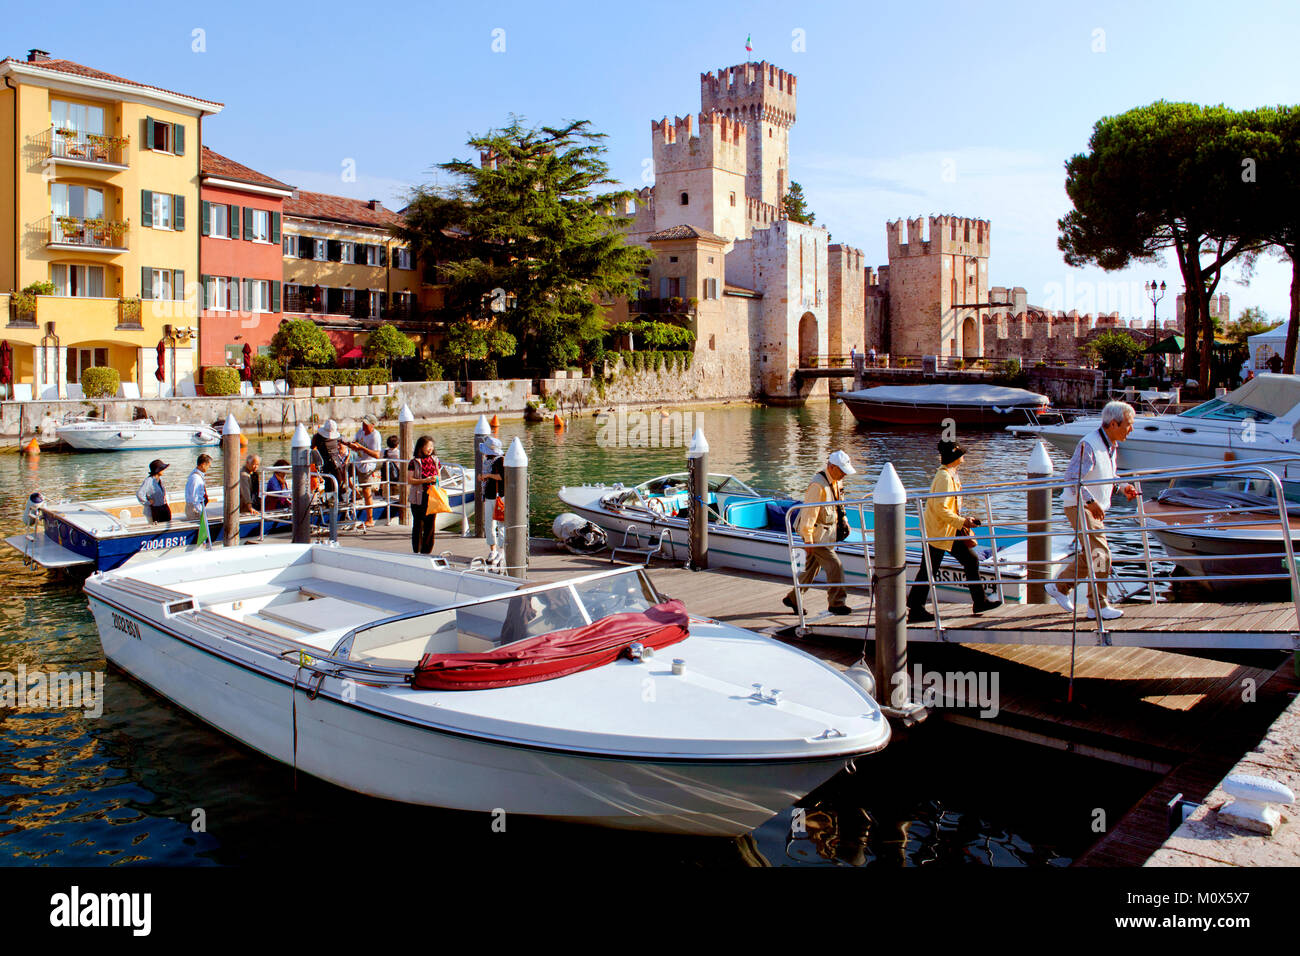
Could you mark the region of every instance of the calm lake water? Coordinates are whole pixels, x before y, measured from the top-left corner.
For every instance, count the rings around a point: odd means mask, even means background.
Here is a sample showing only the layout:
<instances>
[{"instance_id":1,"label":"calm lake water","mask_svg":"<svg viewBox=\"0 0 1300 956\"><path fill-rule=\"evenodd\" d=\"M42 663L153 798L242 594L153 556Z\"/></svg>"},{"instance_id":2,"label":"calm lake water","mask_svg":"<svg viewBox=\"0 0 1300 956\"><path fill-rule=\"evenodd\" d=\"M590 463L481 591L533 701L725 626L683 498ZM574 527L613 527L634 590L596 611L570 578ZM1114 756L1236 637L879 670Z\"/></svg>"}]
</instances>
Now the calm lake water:
<instances>
[{"instance_id":1,"label":"calm lake water","mask_svg":"<svg viewBox=\"0 0 1300 956\"><path fill-rule=\"evenodd\" d=\"M0 710L0 863L7 865L261 865L407 852L413 832L434 840L439 858L511 861L541 854L575 861L620 858L636 863L703 865L1066 865L1096 838L1089 825L1096 806L1114 819L1151 785L1151 776L931 722L831 782L806 803L806 832L790 834L790 813L778 816L745 839L667 838L512 817L505 833L492 832L490 815L410 807L361 797L301 775L233 743L116 671L106 672L103 714L95 719L76 711ZM731 473L759 487L800 491L832 450L844 448L860 469L847 488L869 491L885 461L892 461L907 487L927 486L937 464L936 433L858 429L846 409L821 402L799 410L718 406L697 412L711 445L711 471ZM24 568L16 552L0 548L0 671L106 671L97 635L77 582ZM685 448L607 447L589 413L557 435L551 425L502 424L502 441L520 437L529 456L534 534L549 534L559 485L598 481L633 483L684 467ZM14 534L26 495L39 488L50 500L134 493L156 452L104 454L45 454L37 464L10 454L0 457L0 532ZM999 432L974 432L959 437L969 451L962 475L967 485L1022 475L1032 446ZM416 428L434 437L444 460L472 464L472 423ZM245 429L267 463L289 452L287 439L257 437L255 427ZM193 462L191 453L161 453L172 464L167 487L180 489ZM1015 514L1015 504L1003 498L995 511ZM220 483L219 466L209 474L210 485Z\"/></svg>"}]
</instances>

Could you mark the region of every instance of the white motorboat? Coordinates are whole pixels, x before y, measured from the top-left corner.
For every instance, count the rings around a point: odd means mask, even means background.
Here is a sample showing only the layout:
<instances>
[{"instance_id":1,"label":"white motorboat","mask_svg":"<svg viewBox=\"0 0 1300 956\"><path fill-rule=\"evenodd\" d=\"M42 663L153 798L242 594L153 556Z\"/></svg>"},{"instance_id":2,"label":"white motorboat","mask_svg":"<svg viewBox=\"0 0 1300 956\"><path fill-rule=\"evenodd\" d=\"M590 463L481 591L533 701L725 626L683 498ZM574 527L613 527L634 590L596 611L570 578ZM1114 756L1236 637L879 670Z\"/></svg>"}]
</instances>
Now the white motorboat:
<instances>
[{"instance_id":1,"label":"white motorboat","mask_svg":"<svg viewBox=\"0 0 1300 956\"><path fill-rule=\"evenodd\" d=\"M66 418L56 429L57 436L73 449L87 451L126 451L208 447L220 444L220 433L206 424L162 423L145 418L128 421L107 421L82 415Z\"/></svg>"},{"instance_id":2,"label":"white motorboat","mask_svg":"<svg viewBox=\"0 0 1300 956\"><path fill-rule=\"evenodd\" d=\"M762 493L729 474L708 475L709 566L727 567L791 579L791 561L802 571L806 555L801 547L790 548L786 530L786 513L797 501L785 495ZM679 473L657 477L628 489L621 484L561 487L558 495L568 510L606 530L613 546L654 548L664 536L667 556L684 560L689 553L688 475ZM1025 532L1011 527L982 525L972 530L981 562L981 578L987 590L1002 588L1002 600L1023 601L1027 549ZM835 547L843 562L846 583L863 587L871 583L865 555L871 544L873 512L868 506L860 517L856 508L845 508L851 534ZM942 601L971 601L962 568L947 561L936 570L936 593ZM923 562L917 512L911 508L906 516L908 577L914 579ZM1063 560L1068 551L1066 535L1053 542L1053 560Z\"/></svg>"},{"instance_id":3,"label":"white motorboat","mask_svg":"<svg viewBox=\"0 0 1300 956\"><path fill-rule=\"evenodd\" d=\"M1176 415L1136 415L1132 434L1119 447L1119 467L1123 470L1163 469L1235 460L1300 456L1300 375L1262 374L1221 398L1215 398ZM1100 427L1100 415L1079 418L1067 423L1050 425L1011 425L1006 429L1018 435L1038 437L1071 454L1080 438Z\"/></svg>"},{"instance_id":4,"label":"white motorboat","mask_svg":"<svg viewBox=\"0 0 1300 956\"><path fill-rule=\"evenodd\" d=\"M500 575L450 569L441 559L317 545L265 545L136 562L88 578L85 588L107 660L177 705L255 750L339 786L376 797L430 806L542 816L623 828L691 834L739 835L770 819L861 756L884 748L891 734L879 707L862 687L810 655L756 633L687 614L679 602L664 600L641 569L623 568L536 587Z\"/></svg>"}]
</instances>

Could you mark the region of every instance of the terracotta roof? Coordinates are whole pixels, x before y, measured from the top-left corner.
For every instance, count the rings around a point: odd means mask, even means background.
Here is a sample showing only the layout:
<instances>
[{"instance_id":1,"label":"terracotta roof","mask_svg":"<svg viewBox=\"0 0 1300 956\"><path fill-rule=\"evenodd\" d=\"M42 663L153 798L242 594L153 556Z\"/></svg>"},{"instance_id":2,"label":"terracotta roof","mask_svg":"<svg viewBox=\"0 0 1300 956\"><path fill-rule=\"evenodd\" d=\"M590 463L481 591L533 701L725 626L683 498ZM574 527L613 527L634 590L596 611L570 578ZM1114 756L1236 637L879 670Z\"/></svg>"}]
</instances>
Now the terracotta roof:
<instances>
[{"instance_id":1,"label":"terracotta roof","mask_svg":"<svg viewBox=\"0 0 1300 956\"><path fill-rule=\"evenodd\" d=\"M284 201L284 214L300 218L325 220L384 228L404 221L398 214L385 208L377 201L374 209L368 201L295 189L293 196Z\"/></svg>"},{"instance_id":2,"label":"terracotta roof","mask_svg":"<svg viewBox=\"0 0 1300 956\"><path fill-rule=\"evenodd\" d=\"M724 283L724 294L758 298L762 298L762 294L754 290L749 289L730 283Z\"/></svg>"},{"instance_id":3,"label":"terracotta roof","mask_svg":"<svg viewBox=\"0 0 1300 956\"><path fill-rule=\"evenodd\" d=\"M202 150L201 165L201 173L205 176L210 176L291 191L293 187L258 172L204 146Z\"/></svg>"},{"instance_id":4,"label":"terracotta roof","mask_svg":"<svg viewBox=\"0 0 1300 956\"><path fill-rule=\"evenodd\" d=\"M688 239L702 239L722 243L727 241L723 237L706 230L702 230L690 225L676 225L652 234L647 237L648 242Z\"/></svg>"},{"instance_id":5,"label":"terracotta roof","mask_svg":"<svg viewBox=\"0 0 1300 956\"><path fill-rule=\"evenodd\" d=\"M176 96L182 96L220 108L225 105L215 101L211 101L148 84L141 83L95 69L64 59L50 59L38 61L29 61L12 57L8 57L0 61L0 68L9 62L27 68L32 68L79 76L85 78L120 83L127 85L160 92Z\"/></svg>"}]
</instances>

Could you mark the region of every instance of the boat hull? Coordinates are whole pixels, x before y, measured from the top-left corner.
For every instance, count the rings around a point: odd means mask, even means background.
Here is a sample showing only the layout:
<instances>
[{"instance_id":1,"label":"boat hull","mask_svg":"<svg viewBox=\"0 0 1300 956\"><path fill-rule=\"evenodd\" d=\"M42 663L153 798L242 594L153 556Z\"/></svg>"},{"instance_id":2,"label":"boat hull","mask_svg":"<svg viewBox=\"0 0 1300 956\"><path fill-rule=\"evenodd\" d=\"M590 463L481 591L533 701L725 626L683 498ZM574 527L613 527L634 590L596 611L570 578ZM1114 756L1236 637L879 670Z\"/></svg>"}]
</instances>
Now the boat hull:
<instances>
[{"instance_id":1,"label":"boat hull","mask_svg":"<svg viewBox=\"0 0 1300 956\"><path fill-rule=\"evenodd\" d=\"M1034 406L1030 408L1011 408L999 413L990 407L963 405L902 405L841 397L843 402L860 424L902 426L909 427L939 425L950 421L959 426L996 428L1031 420L1031 413L1046 413L1047 406Z\"/></svg>"},{"instance_id":2,"label":"boat hull","mask_svg":"<svg viewBox=\"0 0 1300 956\"><path fill-rule=\"evenodd\" d=\"M846 754L824 755L806 759L741 761L599 756L529 747L422 725L367 705L369 689L326 676L310 695L294 663L281 660L269 665L230 658L131 609L88 595L107 659L134 679L248 747L330 783L371 796L408 803L501 815L524 814L622 828L692 835L737 836L756 828L842 769Z\"/></svg>"},{"instance_id":3,"label":"boat hull","mask_svg":"<svg viewBox=\"0 0 1300 956\"><path fill-rule=\"evenodd\" d=\"M127 451L209 447L220 445L220 436L208 426L181 426L153 425L149 427L135 427L130 423L104 423L110 427L87 428L76 426L56 429L57 436L71 448L83 451Z\"/></svg>"}]
</instances>

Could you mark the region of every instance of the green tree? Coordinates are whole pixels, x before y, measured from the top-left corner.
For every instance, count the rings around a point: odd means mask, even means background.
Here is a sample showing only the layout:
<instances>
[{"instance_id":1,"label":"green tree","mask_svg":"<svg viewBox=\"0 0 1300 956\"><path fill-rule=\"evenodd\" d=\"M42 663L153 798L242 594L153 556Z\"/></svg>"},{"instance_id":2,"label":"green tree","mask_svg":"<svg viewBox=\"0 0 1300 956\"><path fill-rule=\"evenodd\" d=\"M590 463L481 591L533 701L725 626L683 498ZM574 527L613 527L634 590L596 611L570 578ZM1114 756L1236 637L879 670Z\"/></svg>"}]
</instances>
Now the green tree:
<instances>
[{"instance_id":1,"label":"green tree","mask_svg":"<svg viewBox=\"0 0 1300 956\"><path fill-rule=\"evenodd\" d=\"M394 360L410 357L415 354L415 343L407 336L390 324L384 323L368 335L364 351L365 360L371 364L382 363L386 369L391 369Z\"/></svg>"},{"instance_id":2,"label":"green tree","mask_svg":"<svg viewBox=\"0 0 1300 956\"><path fill-rule=\"evenodd\" d=\"M495 368L497 358L513 355L517 346L516 337L492 324L483 324L463 321L454 323L450 326L442 347L442 353L449 362L462 364L465 380L469 379L469 362L480 362ZM485 377L497 377L493 371Z\"/></svg>"},{"instance_id":3,"label":"green tree","mask_svg":"<svg viewBox=\"0 0 1300 956\"><path fill-rule=\"evenodd\" d=\"M1222 107L1160 101L1096 122L1087 153L1075 155L1066 163L1066 190L1075 208L1058 222L1061 232L1058 244L1068 265L1096 264L1107 270L1123 269L1136 262L1160 262L1163 250L1173 250L1184 280L1186 308L1185 372L1208 386L1200 370L1209 371L1212 338L1208 299L1219 283L1224 266L1261 244L1256 225L1243 216L1249 184L1244 181L1242 159L1260 148L1261 133L1253 116Z\"/></svg>"},{"instance_id":4,"label":"green tree","mask_svg":"<svg viewBox=\"0 0 1300 956\"><path fill-rule=\"evenodd\" d=\"M294 319L284 321L273 336L270 344L274 353L285 362L286 367L332 367L337 361L336 351L326 332L309 319Z\"/></svg>"},{"instance_id":5,"label":"green tree","mask_svg":"<svg viewBox=\"0 0 1300 956\"><path fill-rule=\"evenodd\" d=\"M1231 321L1225 331L1225 336L1231 341L1238 344L1245 344L1249 337L1276 328L1280 323L1271 320L1263 310L1257 307L1248 307L1241 312L1235 320Z\"/></svg>"},{"instance_id":6,"label":"green tree","mask_svg":"<svg viewBox=\"0 0 1300 956\"><path fill-rule=\"evenodd\" d=\"M589 121L574 121L558 127L526 128L516 116L505 128L471 138L468 144L484 161L454 160L438 166L455 177L457 186L444 192L425 185L413 191L404 223L393 230L426 262L435 262L438 281L444 284L444 306L438 316L461 341L472 343L476 334L462 329L493 328L514 338L524 368L562 368L576 363L604 333L602 301L635 294L642 285L637 272L649 265L649 252L626 243L621 231L631 220L623 215L635 194L628 189L600 190L616 185L604 160L603 134L591 131ZM508 354L489 343L488 354ZM472 347L460 360L483 351Z\"/></svg>"},{"instance_id":7,"label":"green tree","mask_svg":"<svg viewBox=\"0 0 1300 956\"><path fill-rule=\"evenodd\" d=\"M815 225L815 214L808 208L802 187L799 183L791 181L788 191L782 200L782 211L785 217L789 220L809 225Z\"/></svg>"},{"instance_id":8,"label":"green tree","mask_svg":"<svg viewBox=\"0 0 1300 956\"><path fill-rule=\"evenodd\" d=\"M1099 365L1112 372L1117 372L1136 364L1144 352L1144 346L1128 334L1117 331L1105 331L1085 345L1085 352L1091 355Z\"/></svg>"}]
</instances>

